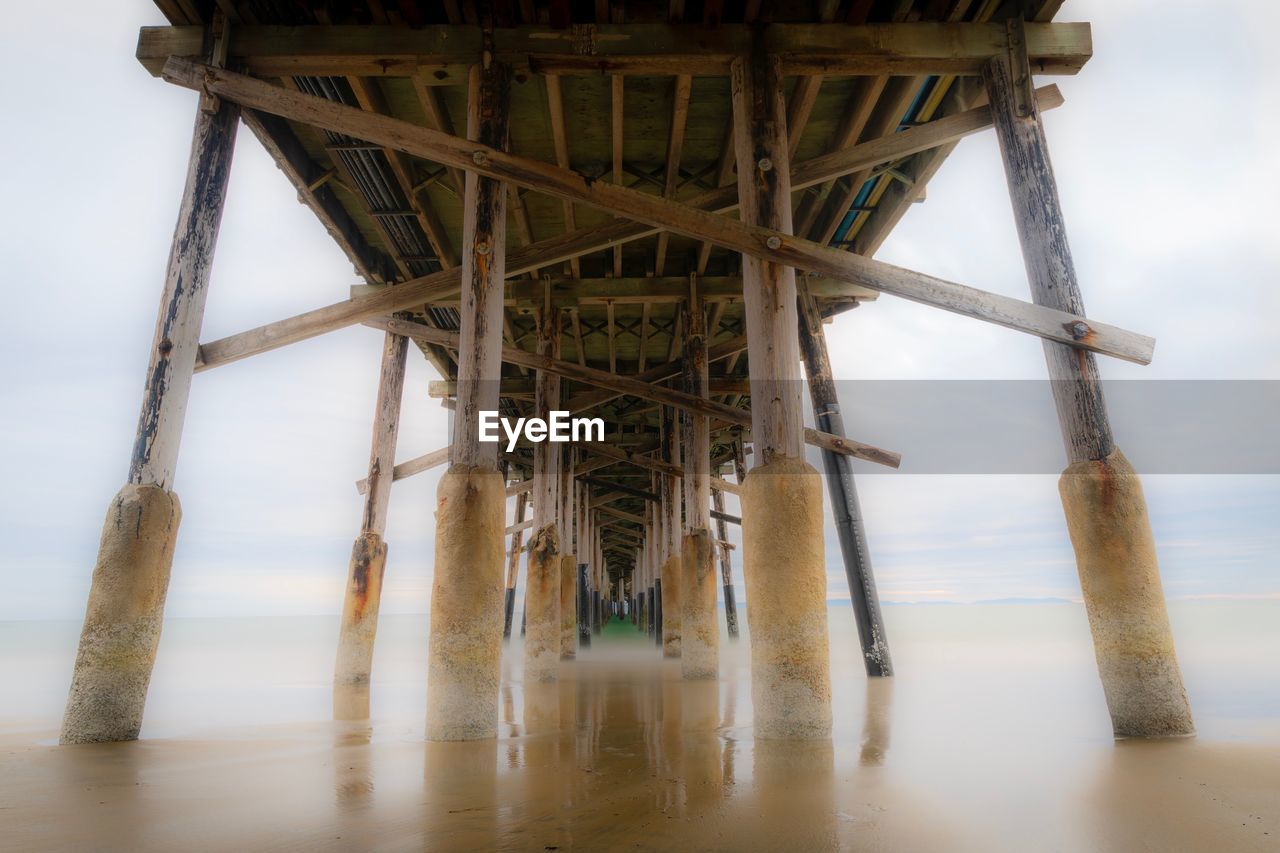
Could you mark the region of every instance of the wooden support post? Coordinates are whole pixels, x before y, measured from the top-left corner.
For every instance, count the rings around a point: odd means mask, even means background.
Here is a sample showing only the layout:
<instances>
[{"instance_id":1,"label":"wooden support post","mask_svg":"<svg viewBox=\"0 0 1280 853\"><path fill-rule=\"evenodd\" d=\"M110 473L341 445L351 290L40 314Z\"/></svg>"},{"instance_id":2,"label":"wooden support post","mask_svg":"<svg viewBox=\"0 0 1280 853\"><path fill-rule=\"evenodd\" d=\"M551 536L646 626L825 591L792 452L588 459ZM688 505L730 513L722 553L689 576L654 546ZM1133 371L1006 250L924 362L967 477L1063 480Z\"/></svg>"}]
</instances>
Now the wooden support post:
<instances>
[{"instance_id":1,"label":"wooden support post","mask_svg":"<svg viewBox=\"0 0 1280 853\"><path fill-rule=\"evenodd\" d=\"M457 401L449 468L437 487L437 526L429 640L427 739L441 741L488 739L496 736L504 593L503 572L506 483L498 468L498 444L479 442L480 411L497 411L501 376L507 192L503 182L468 172L464 184L462 299L460 318ZM506 149L508 137L509 68L492 60L488 50L484 61L469 72L467 138L500 151ZM484 29L487 45L493 31Z\"/></svg>"},{"instance_id":2,"label":"wooden support post","mask_svg":"<svg viewBox=\"0 0 1280 853\"><path fill-rule=\"evenodd\" d=\"M638 397L709 415L727 423L745 426L752 424L753 414L704 398L696 397L675 389L561 360L505 346L501 349L503 361L520 364L568 378ZM844 437L831 435L802 426L799 433L800 441L897 468L900 462L900 455L883 449L869 446ZM460 338L456 333L431 328L421 323L395 318L368 322L373 327L407 335L419 341L451 345Z\"/></svg>"},{"instance_id":3,"label":"wooden support post","mask_svg":"<svg viewBox=\"0 0 1280 853\"><path fill-rule=\"evenodd\" d=\"M369 695L373 654L387 552L385 529L392 482L408 347L408 338L388 333L384 340L372 433L367 482L361 528L352 548L334 673L333 714L335 719L356 720L369 718Z\"/></svg>"},{"instance_id":4,"label":"wooden support post","mask_svg":"<svg viewBox=\"0 0 1280 853\"><path fill-rule=\"evenodd\" d=\"M450 464L496 470L499 444L479 442L479 412L498 410L502 356L502 329L506 244L506 188L502 182L466 172L463 211L463 239L464 247L459 336L457 397ZM472 71L468 117L468 136L480 143L505 150L508 136L509 71L505 66L495 65L486 70L477 65Z\"/></svg>"},{"instance_id":5,"label":"wooden support post","mask_svg":"<svg viewBox=\"0 0 1280 853\"><path fill-rule=\"evenodd\" d=\"M117 493L107 512L60 738L63 743L136 740L141 727L146 695L158 644L181 509L173 485L181 434L195 365L209 279L227 187L240 111L237 105L225 99L197 110L186 180L165 275L138 426L126 485ZM217 55L219 48L211 46L208 55Z\"/></svg>"},{"instance_id":6,"label":"wooden support post","mask_svg":"<svg viewBox=\"0 0 1280 853\"><path fill-rule=\"evenodd\" d=\"M743 254L744 301L752 393L752 434L756 463L743 488L744 567L751 637L753 698L756 736L771 738L826 738L831 730L831 697L826 604L826 576L823 544L821 486L816 472L802 458L804 431L800 399L798 324L794 270L769 259ZM764 54L757 44L749 57L736 59L730 68L741 219L745 226L762 226L785 235L792 233L791 185L781 68L777 57Z\"/></svg>"},{"instance_id":7,"label":"wooden support post","mask_svg":"<svg viewBox=\"0 0 1280 853\"><path fill-rule=\"evenodd\" d=\"M534 682L555 681L558 676L560 644L560 589L559 580L560 538L555 521L557 486L559 481L558 444L544 441L534 446L534 535L527 560L525 665L526 678ZM540 355L551 357L555 355L560 333L561 311L549 307L549 295L539 316L537 350ZM536 375L536 415L545 419L559 404L559 378L547 371L539 370Z\"/></svg>"},{"instance_id":8,"label":"wooden support post","mask_svg":"<svg viewBox=\"0 0 1280 853\"><path fill-rule=\"evenodd\" d=\"M725 610L727 633L730 639L737 639L739 635L738 619L735 590L732 582L730 549L726 546L727 540L727 530L725 521L719 517L716 521L719 556L723 588L723 599ZM723 491L715 487L712 491L714 511L723 513L725 506Z\"/></svg>"},{"instance_id":9,"label":"wooden support post","mask_svg":"<svg viewBox=\"0 0 1280 853\"><path fill-rule=\"evenodd\" d=\"M677 658L681 656L682 640L683 595L681 557L683 530L683 479L666 473L663 478L664 538L664 561L660 572L661 586L659 619L662 631L661 640L664 657ZM679 410L664 406L663 459L670 463L678 463L682 453L682 425Z\"/></svg>"},{"instance_id":10,"label":"wooden support post","mask_svg":"<svg viewBox=\"0 0 1280 853\"><path fill-rule=\"evenodd\" d=\"M1091 627L1100 674L1116 736L1184 736L1194 733L1194 724L1180 672L1161 586L1157 560L1140 479L1113 441L1095 357L1090 353L1045 340L1045 355L1069 465L1059 483ZM1023 94L1030 88L1030 68L1025 57L1025 27L1019 19L1009 23L1010 52L989 62L984 76L1033 298L1038 305L1079 313L1084 309L1038 107ZM1083 322L1072 333L1091 334Z\"/></svg>"},{"instance_id":11,"label":"wooden support post","mask_svg":"<svg viewBox=\"0 0 1280 853\"><path fill-rule=\"evenodd\" d=\"M865 671L869 677L893 676L893 669L874 578L866 535L851 465L843 455L822 451L823 465L861 647ZM798 285L801 347L816 426L821 430L844 429L835 382L820 315L815 301L802 278Z\"/></svg>"},{"instance_id":12,"label":"wooden support post","mask_svg":"<svg viewBox=\"0 0 1280 853\"><path fill-rule=\"evenodd\" d=\"M566 445L560 448L560 515L562 548L564 552L561 563L560 586L561 593L560 654L561 660L571 660L576 657L577 647L578 602L577 587L578 578L577 535L575 520L575 492L573 447Z\"/></svg>"},{"instance_id":13,"label":"wooden support post","mask_svg":"<svg viewBox=\"0 0 1280 853\"><path fill-rule=\"evenodd\" d=\"M521 492L516 495L515 514L515 522L518 529L511 534L511 544L508 560L503 636L504 640L510 640L512 627L514 606L523 534L526 510L529 498L528 492Z\"/></svg>"},{"instance_id":14,"label":"wooden support post","mask_svg":"<svg viewBox=\"0 0 1280 853\"><path fill-rule=\"evenodd\" d=\"M706 416L690 413L686 421L688 425L683 444L685 480L685 533L682 538L680 558L682 615L681 622L681 672L684 679L715 679L719 672L719 636L714 542L710 528L710 491L711 465L710 422ZM697 275L690 277L690 295L685 305L684 378L687 394L706 399L709 393L705 304L697 291Z\"/></svg>"}]
</instances>

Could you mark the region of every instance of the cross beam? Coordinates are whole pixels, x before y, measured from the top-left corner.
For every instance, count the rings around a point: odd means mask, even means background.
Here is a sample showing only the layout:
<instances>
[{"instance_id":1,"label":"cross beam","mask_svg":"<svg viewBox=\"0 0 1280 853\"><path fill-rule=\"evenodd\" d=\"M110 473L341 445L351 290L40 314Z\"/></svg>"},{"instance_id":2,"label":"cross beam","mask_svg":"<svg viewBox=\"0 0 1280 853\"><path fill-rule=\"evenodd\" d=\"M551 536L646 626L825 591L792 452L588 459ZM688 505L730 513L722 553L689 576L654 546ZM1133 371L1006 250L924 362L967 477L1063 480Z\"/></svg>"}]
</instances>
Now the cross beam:
<instances>
[{"instance_id":1,"label":"cross beam","mask_svg":"<svg viewBox=\"0 0 1280 853\"><path fill-rule=\"evenodd\" d=\"M461 271L454 269L419 277L370 295L339 302L202 345L196 371L215 367L384 315L458 296ZM991 127L990 110L983 106L792 166L792 189L799 189L952 142ZM551 238L507 254L507 276L516 276L615 245L657 234L661 229L620 219L609 224ZM726 212L738 208L736 186L728 185L688 199L684 204L704 210ZM1063 98L1055 86L1037 91L1041 110L1060 106ZM272 98L279 88L259 83L258 94Z\"/></svg>"},{"instance_id":2,"label":"cross beam","mask_svg":"<svg viewBox=\"0 0 1280 853\"><path fill-rule=\"evenodd\" d=\"M251 73L262 77L325 76L414 77L429 85L462 85L483 48L479 26L304 26L238 25L231 29L229 51ZM906 75L937 74L979 75L985 62L1008 47L1004 25L987 23L883 23L852 27L841 24L773 24L761 30L767 52L781 55L785 75ZM630 24L596 26L590 41L590 55L577 55L580 46L569 32L534 25L493 30L492 59L522 70L552 75L571 74L726 76L732 59L749 52L755 27L743 24L723 24L713 29L694 25ZM1091 28L1085 23L1030 23L1026 25L1027 51L1039 74L1076 74L1092 55ZM161 74L167 57L202 57L203 27L142 27L135 56L151 74Z\"/></svg>"},{"instance_id":3,"label":"cross beam","mask_svg":"<svg viewBox=\"0 0 1280 853\"><path fill-rule=\"evenodd\" d=\"M747 427L751 425L751 412L673 389L543 355L527 352L513 347L502 346L502 361L547 372L562 377L719 419L728 423ZM849 439L806 428L804 434L806 443L897 469L901 458L899 454ZM459 334L430 327L418 322L396 318L387 318L368 325L430 343L452 348L458 347Z\"/></svg>"}]
</instances>

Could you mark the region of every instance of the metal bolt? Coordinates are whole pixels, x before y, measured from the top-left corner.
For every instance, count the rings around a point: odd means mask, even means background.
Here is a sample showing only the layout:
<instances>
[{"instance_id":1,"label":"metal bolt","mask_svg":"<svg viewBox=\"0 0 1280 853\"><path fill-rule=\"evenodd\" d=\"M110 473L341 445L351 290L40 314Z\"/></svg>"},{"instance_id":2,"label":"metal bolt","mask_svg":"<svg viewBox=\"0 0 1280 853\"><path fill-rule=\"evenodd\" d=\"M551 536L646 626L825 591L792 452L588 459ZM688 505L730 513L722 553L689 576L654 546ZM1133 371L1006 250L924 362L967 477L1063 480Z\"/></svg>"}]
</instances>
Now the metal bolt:
<instances>
[{"instance_id":1,"label":"metal bolt","mask_svg":"<svg viewBox=\"0 0 1280 853\"><path fill-rule=\"evenodd\" d=\"M1071 334L1077 339L1085 338L1091 331L1090 327L1085 322L1075 322L1071 327Z\"/></svg>"},{"instance_id":2,"label":"metal bolt","mask_svg":"<svg viewBox=\"0 0 1280 853\"><path fill-rule=\"evenodd\" d=\"M759 160L757 164L758 167L761 171L766 172L770 171L773 167L772 161L769 158L765 157Z\"/></svg>"},{"instance_id":3,"label":"metal bolt","mask_svg":"<svg viewBox=\"0 0 1280 853\"><path fill-rule=\"evenodd\" d=\"M490 245L486 242L480 242L475 244L475 252L479 255L484 256L488 255L490 251Z\"/></svg>"},{"instance_id":4,"label":"metal bolt","mask_svg":"<svg viewBox=\"0 0 1280 853\"><path fill-rule=\"evenodd\" d=\"M472 158L474 163L477 165L484 165L488 162L487 154L483 151L475 151Z\"/></svg>"},{"instance_id":5,"label":"metal bolt","mask_svg":"<svg viewBox=\"0 0 1280 853\"><path fill-rule=\"evenodd\" d=\"M766 241L766 246L772 250L776 250L780 248L782 244L781 239L777 236L769 236Z\"/></svg>"}]
</instances>

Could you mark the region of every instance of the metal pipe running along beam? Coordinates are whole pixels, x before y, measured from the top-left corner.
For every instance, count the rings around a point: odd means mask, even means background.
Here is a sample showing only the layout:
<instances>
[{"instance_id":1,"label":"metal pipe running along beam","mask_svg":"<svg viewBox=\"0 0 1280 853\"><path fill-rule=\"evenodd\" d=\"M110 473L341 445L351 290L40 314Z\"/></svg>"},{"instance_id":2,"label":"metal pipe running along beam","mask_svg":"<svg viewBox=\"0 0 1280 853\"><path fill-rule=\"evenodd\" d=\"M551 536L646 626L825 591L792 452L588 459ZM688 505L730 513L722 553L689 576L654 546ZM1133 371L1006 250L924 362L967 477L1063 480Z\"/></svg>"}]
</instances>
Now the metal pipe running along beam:
<instances>
[{"instance_id":1,"label":"metal pipe running along beam","mask_svg":"<svg viewBox=\"0 0 1280 853\"><path fill-rule=\"evenodd\" d=\"M174 57L166 62L162 76L166 81L217 96L288 119L351 135L445 165L470 171L623 217L782 265L807 270L1065 344L1143 364L1150 362L1154 339L1062 311L961 285L822 245L795 236L746 223L626 187L593 180L572 171L391 118L290 91L249 77Z\"/></svg>"}]
</instances>

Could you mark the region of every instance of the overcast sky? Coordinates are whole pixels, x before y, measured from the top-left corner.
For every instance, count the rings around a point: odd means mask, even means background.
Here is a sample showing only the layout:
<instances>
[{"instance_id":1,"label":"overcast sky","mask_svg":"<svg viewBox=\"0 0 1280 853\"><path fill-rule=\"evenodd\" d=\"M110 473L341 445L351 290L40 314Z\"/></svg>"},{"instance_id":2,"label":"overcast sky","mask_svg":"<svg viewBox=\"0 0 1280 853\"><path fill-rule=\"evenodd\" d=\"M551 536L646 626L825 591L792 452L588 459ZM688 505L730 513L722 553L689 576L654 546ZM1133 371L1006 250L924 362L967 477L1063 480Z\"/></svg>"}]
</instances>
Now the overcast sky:
<instances>
[{"instance_id":1,"label":"overcast sky","mask_svg":"<svg viewBox=\"0 0 1280 853\"><path fill-rule=\"evenodd\" d=\"M162 277L185 170L196 96L152 78L132 59L138 26L164 23L150 2L21 4L8 12L0 38L0 99L8 131L0 136L0 258L6 303L0 318L0 585L0 619L80 617L105 507L124 480ZM1089 316L1157 337L1156 362L1144 368L1103 358L1106 378L1280 380L1280 247L1277 243L1280 120L1273 106L1280 65L1270 37L1280 19L1273 3L1147 0L1122 3L1069 0L1058 19L1092 21L1096 55L1078 77L1056 78L1068 102L1045 119ZM364 473L382 335L358 326L200 375L193 387L176 486L185 510L169 598L169 615L337 613L361 506L352 483ZM893 603L1080 596L1053 476L861 476L869 539L883 596ZM241 130L202 337L212 339L343 298L356 279L349 264L248 132ZM1145 482L1169 597L1279 597L1280 476L1148 476ZM995 138L988 132L963 142L879 254L886 260L995 292L1028 298ZM829 333L838 377L846 379L1041 379L1045 368L1037 339L887 297L839 319ZM430 591L435 475L398 482L392 498L384 610L425 612ZM406 458L446 444L446 413L424 393L434 370L411 357L398 456ZM828 530L830 597L847 598L836 541ZM858 437L911 454L891 433ZM48 31L60 34L56 58L49 55Z\"/></svg>"}]
</instances>

